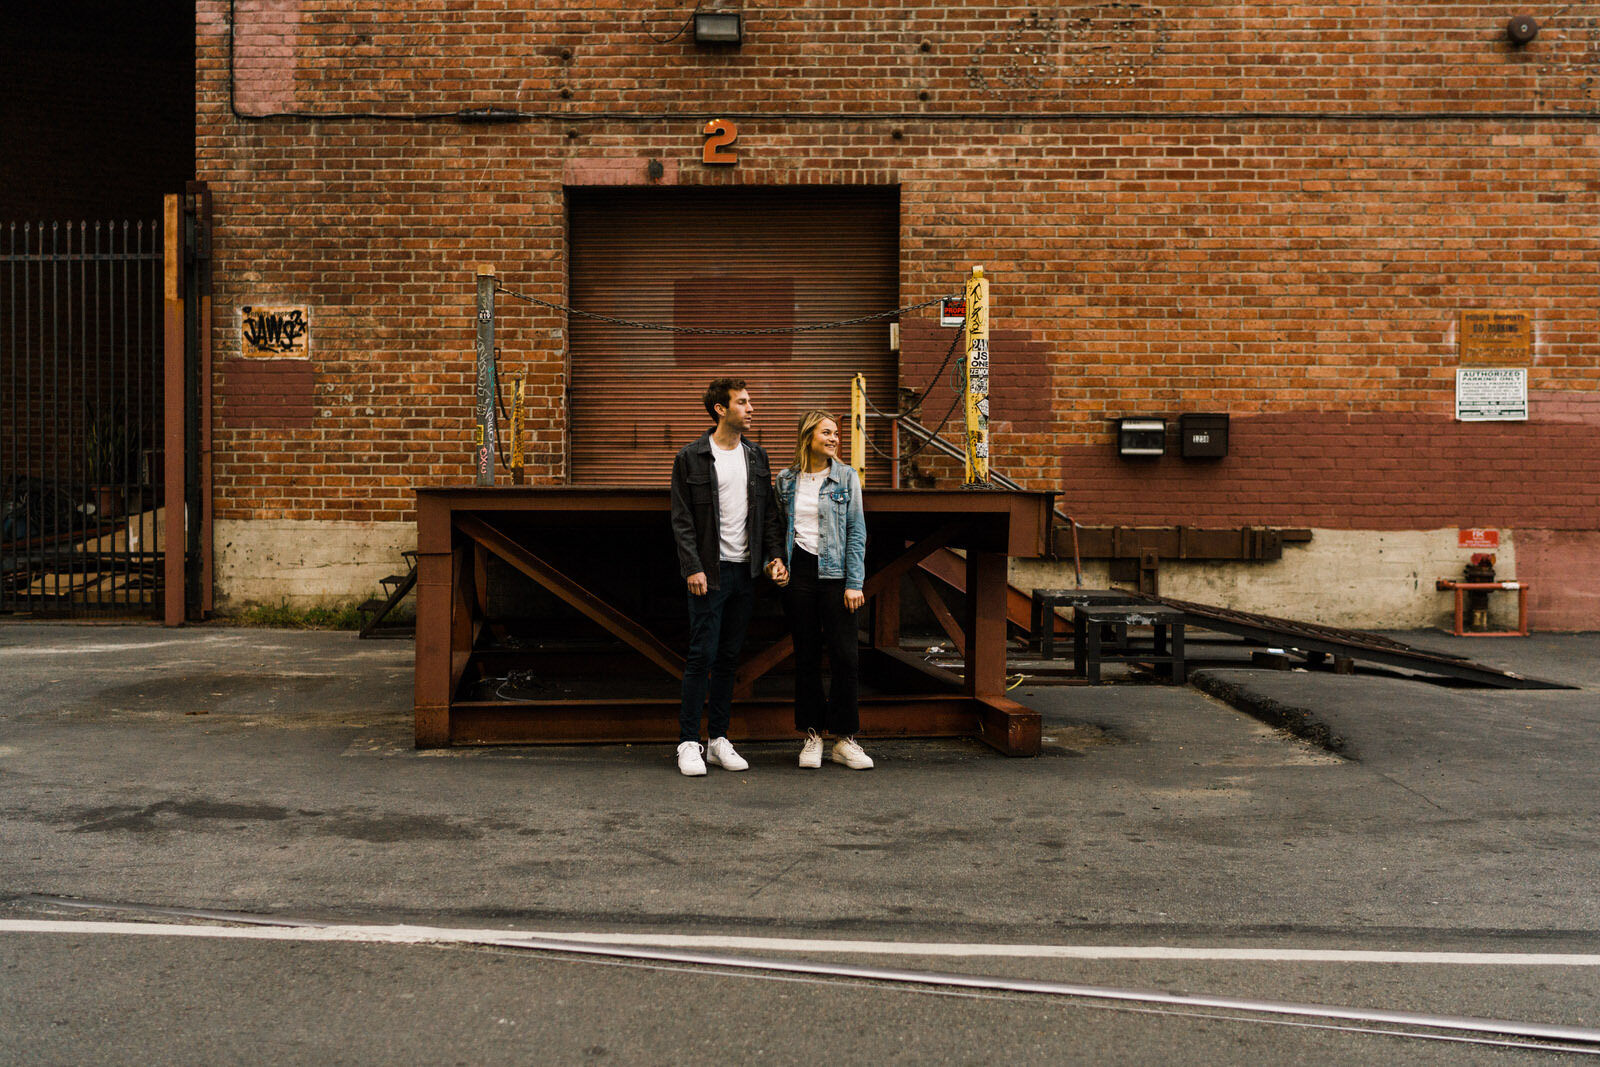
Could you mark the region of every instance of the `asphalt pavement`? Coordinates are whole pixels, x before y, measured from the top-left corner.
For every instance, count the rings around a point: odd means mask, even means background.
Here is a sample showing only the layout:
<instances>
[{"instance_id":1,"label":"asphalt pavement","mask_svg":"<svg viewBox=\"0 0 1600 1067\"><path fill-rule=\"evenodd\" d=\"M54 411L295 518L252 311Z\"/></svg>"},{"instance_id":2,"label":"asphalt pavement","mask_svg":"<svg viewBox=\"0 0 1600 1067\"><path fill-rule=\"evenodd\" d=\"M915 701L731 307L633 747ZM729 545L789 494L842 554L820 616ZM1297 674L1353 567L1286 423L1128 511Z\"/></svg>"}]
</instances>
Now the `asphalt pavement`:
<instances>
[{"instance_id":1,"label":"asphalt pavement","mask_svg":"<svg viewBox=\"0 0 1600 1067\"><path fill-rule=\"evenodd\" d=\"M1208 666L1185 687L1127 680L1101 687L1021 685L1012 695L1043 714L1045 754L1010 760L967 740L868 741L874 771L796 768L797 743L741 745L751 770L683 779L668 745L417 750L411 746L411 645L339 633L4 622L0 638L0 1063L169 1062L805 1062L1062 1062L1533 1062L1556 1053L1328 1029L1331 1020L1080 996L657 960L613 959L485 943L494 937L589 936L679 952L1133 990L1600 1028L1600 824L1594 816L1600 767L1600 634L1462 640L1433 632L1390 635L1575 688L1500 691L1440 685L1383 671L1346 675ZM334 932L300 941L305 924L432 927L462 934L393 943ZM1331 751L1278 727L1287 708L1335 742Z\"/></svg>"}]
</instances>

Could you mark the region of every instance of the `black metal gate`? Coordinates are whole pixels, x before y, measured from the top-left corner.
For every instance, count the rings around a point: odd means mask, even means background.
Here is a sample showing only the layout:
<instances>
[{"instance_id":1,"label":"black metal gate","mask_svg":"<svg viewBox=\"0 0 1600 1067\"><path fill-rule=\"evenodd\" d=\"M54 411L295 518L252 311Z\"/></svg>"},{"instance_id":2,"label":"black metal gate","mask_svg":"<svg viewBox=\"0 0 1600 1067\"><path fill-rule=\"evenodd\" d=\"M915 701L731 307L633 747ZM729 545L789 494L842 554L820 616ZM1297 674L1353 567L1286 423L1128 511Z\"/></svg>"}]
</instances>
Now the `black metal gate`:
<instances>
[{"instance_id":1,"label":"black metal gate","mask_svg":"<svg viewBox=\"0 0 1600 1067\"><path fill-rule=\"evenodd\" d=\"M167 521L163 506L163 269L161 225L152 220L136 222L13 223L0 225L0 543L0 612L74 616L109 614L154 615L160 609Z\"/></svg>"}]
</instances>

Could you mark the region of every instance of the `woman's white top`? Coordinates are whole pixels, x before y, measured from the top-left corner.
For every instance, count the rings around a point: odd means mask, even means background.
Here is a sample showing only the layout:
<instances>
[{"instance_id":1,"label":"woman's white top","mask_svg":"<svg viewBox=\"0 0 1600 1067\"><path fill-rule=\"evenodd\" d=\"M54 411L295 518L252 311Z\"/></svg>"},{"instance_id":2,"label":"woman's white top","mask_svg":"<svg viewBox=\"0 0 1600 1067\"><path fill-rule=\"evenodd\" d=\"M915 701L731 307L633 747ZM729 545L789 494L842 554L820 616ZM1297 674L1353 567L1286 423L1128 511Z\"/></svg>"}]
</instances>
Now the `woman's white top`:
<instances>
[{"instance_id":1,"label":"woman's white top","mask_svg":"<svg viewBox=\"0 0 1600 1067\"><path fill-rule=\"evenodd\" d=\"M798 473L794 502L794 527L795 543L810 554L820 556L821 550L818 516L820 492L828 471L824 470L816 473Z\"/></svg>"}]
</instances>

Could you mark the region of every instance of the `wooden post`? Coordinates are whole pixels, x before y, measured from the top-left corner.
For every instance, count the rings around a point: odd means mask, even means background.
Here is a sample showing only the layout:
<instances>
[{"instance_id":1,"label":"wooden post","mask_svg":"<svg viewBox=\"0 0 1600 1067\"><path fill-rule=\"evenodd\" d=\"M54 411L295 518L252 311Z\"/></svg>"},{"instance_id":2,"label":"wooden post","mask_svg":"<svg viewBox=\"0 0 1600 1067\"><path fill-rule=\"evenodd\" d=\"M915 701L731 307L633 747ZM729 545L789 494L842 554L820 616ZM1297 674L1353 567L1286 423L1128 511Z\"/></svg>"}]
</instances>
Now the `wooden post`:
<instances>
[{"instance_id":1,"label":"wooden post","mask_svg":"<svg viewBox=\"0 0 1600 1067\"><path fill-rule=\"evenodd\" d=\"M185 618L185 563L189 527L185 495L185 327L182 268L183 260L183 208L180 194L164 196L163 271L164 341L164 481L165 531L163 549L163 623L168 626L181 626Z\"/></svg>"}]
</instances>

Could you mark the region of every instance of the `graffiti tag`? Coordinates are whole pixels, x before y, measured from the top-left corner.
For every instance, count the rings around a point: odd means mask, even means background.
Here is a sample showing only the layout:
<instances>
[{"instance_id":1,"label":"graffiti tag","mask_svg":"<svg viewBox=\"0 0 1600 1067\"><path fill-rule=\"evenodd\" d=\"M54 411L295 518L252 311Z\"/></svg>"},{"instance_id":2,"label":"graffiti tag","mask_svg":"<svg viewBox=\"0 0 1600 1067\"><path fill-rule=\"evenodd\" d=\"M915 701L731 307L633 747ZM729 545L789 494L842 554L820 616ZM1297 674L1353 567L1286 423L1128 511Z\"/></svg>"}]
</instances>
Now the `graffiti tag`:
<instances>
[{"instance_id":1,"label":"graffiti tag","mask_svg":"<svg viewBox=\"0 0 1600 1067\"><path fill-rule=\"evenodd\" d=\"M243 353L247 355L305 355L309 340L309 324L306 309L299 307L287 308L242 307L241 312L241 340Z\"/></svg>"}]
</instances>

